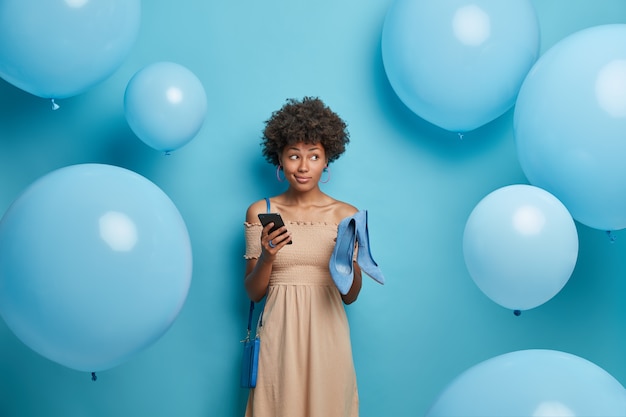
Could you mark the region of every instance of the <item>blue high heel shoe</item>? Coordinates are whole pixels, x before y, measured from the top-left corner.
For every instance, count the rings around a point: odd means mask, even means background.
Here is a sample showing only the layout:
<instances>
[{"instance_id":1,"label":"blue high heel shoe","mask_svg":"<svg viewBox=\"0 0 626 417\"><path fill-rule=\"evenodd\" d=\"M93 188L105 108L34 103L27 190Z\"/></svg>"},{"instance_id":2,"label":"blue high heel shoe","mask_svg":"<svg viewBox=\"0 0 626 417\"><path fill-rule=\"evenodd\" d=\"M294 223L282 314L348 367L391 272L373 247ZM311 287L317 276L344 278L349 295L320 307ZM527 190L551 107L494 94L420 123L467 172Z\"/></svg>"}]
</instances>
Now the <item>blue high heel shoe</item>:
<instances>
[{"instance_id":1,"label":"blue high heel shoe","mask_svg":"<svg viewBox=\"0 0 626 417\"><path fill-rule=\"evenodd\" d=\"M357 236L357 240L359 248L357 256L357 262L361 268L362 271L381 284L385 283L384 277L378 265L374 260L371 253L369 240L368 219L367 210L361 210L353 216L356 221Z\"/></svg>"},{"instance_id":2,"label":"blue high heel shoe","mask_svg":"<svg viewBox=\"0 0 626 417\"><path fill-rule=\"evenodd\" d=\"M339 223L337 237L334 249L329 262L329 267L332 278L341 294L346 295L350 289L354 280L353 261L354 251L356 239L356 222L352 215L344 219Z\"/></svg>"}]
</instances>

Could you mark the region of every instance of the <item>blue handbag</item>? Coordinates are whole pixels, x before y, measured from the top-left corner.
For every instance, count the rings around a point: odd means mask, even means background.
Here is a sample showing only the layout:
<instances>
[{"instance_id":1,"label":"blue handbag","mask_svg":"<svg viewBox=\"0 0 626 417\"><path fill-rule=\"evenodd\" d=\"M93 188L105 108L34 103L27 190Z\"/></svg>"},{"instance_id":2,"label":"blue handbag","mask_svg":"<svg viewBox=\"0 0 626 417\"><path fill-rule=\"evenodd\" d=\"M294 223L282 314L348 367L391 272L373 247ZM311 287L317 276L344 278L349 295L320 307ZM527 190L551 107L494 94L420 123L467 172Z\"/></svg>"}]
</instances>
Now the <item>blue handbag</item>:
<instances>
[{"instance_id":1,"label":"blue handbag","mask_svg":"<svg viewBox=\"0 0 626 417\"><path fill-rule=\"evenodd\" d=\"M260 341L258 331L261 324L261 316L258 323L257 330L255 337L251 339L251 329L254 307L254 302L251 301L248 321L247 334L245 339L241 341L244 345L241 374L240 384L242 388L253 388L256 386L258 365L258 359L260 348Z\"/></svg>"}]
</instances>

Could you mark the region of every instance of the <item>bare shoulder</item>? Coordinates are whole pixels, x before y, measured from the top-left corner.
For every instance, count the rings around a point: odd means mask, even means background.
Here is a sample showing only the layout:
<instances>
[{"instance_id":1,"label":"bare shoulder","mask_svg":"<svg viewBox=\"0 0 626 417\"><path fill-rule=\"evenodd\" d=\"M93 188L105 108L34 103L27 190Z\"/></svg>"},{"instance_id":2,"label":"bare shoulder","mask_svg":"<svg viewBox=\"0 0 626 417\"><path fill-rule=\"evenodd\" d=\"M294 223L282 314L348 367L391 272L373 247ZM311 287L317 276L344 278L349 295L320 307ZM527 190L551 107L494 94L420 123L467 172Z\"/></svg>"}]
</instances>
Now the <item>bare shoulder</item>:
<instances>
[{"instance_id":1,"label":"bare shoulder","mask_svg":"<svg viewBox=\"0 0 626 417\"><path fill-rule=\"evenodd\" d=\"M258 213L267 211L266 208L266 203L265 198L254 202L249 206L246 212L246 222L251 223L259 223L258 217Z\"/></svg>"},{"instance_id":2,"label":"bare shoulder","mask_svg":"<svg viewBox=\"0 0 626 417\"><path fill-rule=\"evenodd\" d=\"M334 208L333 212L337 222L338 223L343 219L347 217L351 216L358 212L358 208L357 208L351 204L341 201L335 200L334 204Z\"/></svg>"}]
</instances>

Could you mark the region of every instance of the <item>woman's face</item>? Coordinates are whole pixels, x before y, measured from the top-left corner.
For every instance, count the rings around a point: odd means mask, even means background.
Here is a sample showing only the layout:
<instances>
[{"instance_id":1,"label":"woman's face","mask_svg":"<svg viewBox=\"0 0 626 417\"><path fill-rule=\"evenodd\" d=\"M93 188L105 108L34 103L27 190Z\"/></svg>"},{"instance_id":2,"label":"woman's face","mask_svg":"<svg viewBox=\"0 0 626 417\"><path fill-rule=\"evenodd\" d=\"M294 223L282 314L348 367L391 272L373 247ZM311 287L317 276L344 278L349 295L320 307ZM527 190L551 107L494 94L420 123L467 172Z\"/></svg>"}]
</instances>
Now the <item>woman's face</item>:
<instances>
[{"instance_id":1,"label":"woman's face","mask_svg":"<svg viewBox=\"0 0 626 417\"><path fill-rule=\"evenodd\" d=\"M310 189L317 186L324 169L327 165L327 160L324 147L320 143L314 144L308 144L301 142L295 144L286 146L283 150L280 156L281 166L282 164L285 177L292 187L302 190Z\"/></svg>"}]
</instances>

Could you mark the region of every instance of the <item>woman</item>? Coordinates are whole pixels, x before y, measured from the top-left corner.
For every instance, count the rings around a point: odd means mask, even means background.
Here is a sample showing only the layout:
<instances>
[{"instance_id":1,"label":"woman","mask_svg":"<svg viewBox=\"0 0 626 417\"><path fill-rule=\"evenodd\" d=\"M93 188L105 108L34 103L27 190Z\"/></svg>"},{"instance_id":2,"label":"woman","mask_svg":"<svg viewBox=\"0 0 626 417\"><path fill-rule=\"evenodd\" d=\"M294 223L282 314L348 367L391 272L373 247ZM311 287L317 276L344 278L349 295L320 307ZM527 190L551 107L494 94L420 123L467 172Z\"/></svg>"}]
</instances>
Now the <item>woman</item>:
<instances>
[{"instance_id":1,"label":"woman","mask_svg":"<svg viewBox=\"0 0 626 417\"><path fill-rule=\"evenodd\" d=\"M337 228L342 219L353 215L358 211L354 206L334 199L321 191L319 183L329 175L328 166L344 152L349 139L345 122L317 98L306 97L300 101L291 99L266 122L262 144L262 152L267 161L277 166L277 176L288 185L286 192L274 197L257 201L248 208L245 221L246 255L245 288L251 300L257 302L267 296L260 333L261 345L256 388L250 390L246 413L250 417L331 417L358 416L358 394L347 319L343 304L350 304L356 300L361 288L361 272L357 263L353 261L354 275L352 285L344 296L339 292L330 274L329 263L337 236ZM280 212L286 225L270 234L272 223L262 228L257 215L267 211Z\"/></svg>"}]
</instances>

